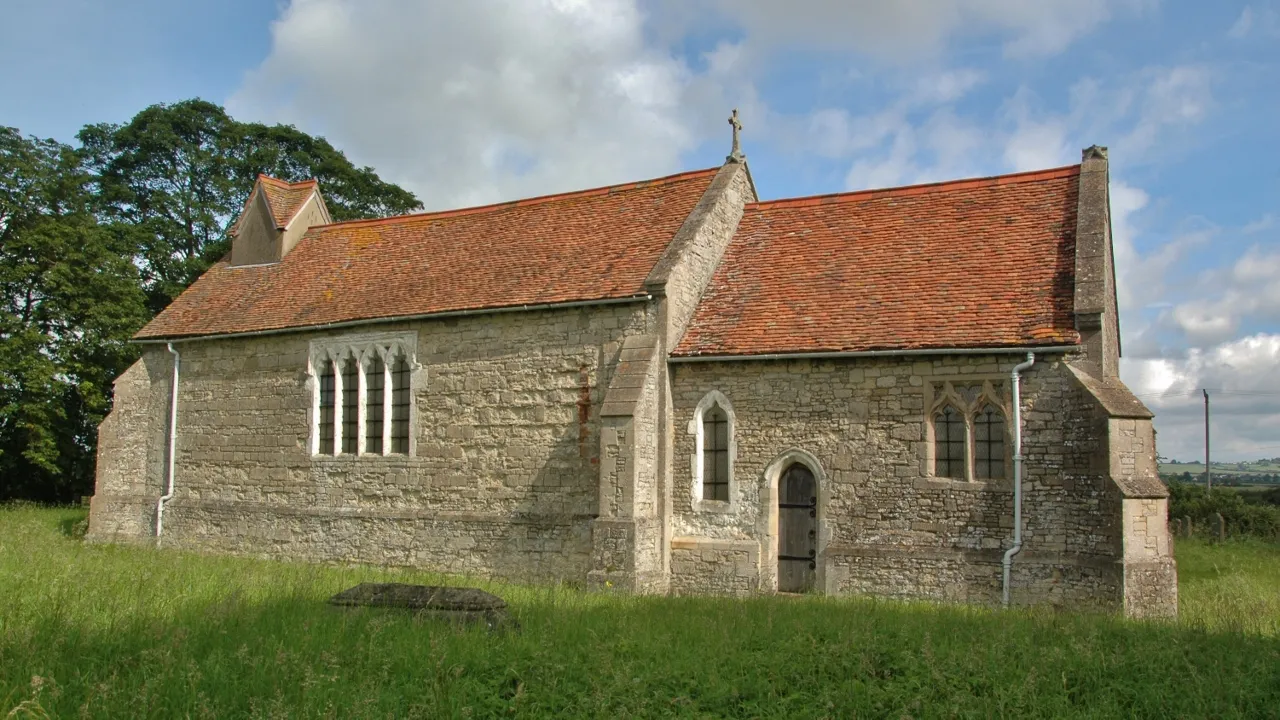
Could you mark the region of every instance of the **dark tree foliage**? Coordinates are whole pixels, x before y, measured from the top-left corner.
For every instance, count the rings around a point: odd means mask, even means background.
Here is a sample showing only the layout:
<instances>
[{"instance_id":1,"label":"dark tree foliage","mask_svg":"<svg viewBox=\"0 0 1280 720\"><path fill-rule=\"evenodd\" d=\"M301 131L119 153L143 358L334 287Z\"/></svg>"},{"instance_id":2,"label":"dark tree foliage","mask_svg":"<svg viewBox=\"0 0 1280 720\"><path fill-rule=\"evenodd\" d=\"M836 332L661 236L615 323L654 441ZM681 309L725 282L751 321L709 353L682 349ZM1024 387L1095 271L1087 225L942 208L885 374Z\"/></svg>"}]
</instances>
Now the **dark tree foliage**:
<instances>
[{"instance_id":1,"label":"dark tree foliage","mask_svg":"<svg viewBox=\"0 0 1280 720\"><path fill-rule=\"evenodd\" d=\"M1169 495L1169 518L1191 517L1194 527L1208 527L1214 513L1221 514L1230 535L1249 535L1272 539L1280 539L1280 507L1267 504L1250 504L1237 490L1218 487L1209 490L1202 485L1195 485L1179 482L1168 483Z\"/></svg>"},{"instance_id":2,"label":"dark tree foliage","mask_svg":"<svg viewBox=\"0 0 1280 720\"><path fill-rule=\"evenodd\" d=\"M82 147L77 149L0 126L0 432L0 501L16 498L62 503L93 492L97 425L110 409L112 383L139 355L128 338L229 249L227 231L240 213L260 172L290 181L318 178L329 212L338 220L402 214L422 207L413 194L380 179L370 168L358 168L329 143L290 127L237 122L218 106L198 99L148 107L124 125L88 125L78 135Z\"/></svg>"},{"instance_id":3,"label":"dark tree foliage","mask_svg":"<svg viewBox=\"0 0 1280 720\"><path fill-rule=\"evenodd\" d=\"M0 501L18 497L43 501L65 500L91 490L97 425L108 410L112 382L136 357L138 351L126 341L148 318L131 247L123 241L125 235L101 226L95 217L90 176L83 171L74 149L50 140L22 137L16 129L0 127L0 332Z\"/></svg>"},{"instance_id":4,"label":"dark tree foliage","mask_svg":"<svg viewBox=\"0 0 1280 720\"><path fill-rule=\"evenodd\" d=\"M149 106L125 125L88 125L78 134L89 169L98 176L102 217L121 224L137 247L144 286L151 309L157 313L229 249L227 232L242 209L260 172L292 182L317 178L329 210L336 221L408 213L422 207L414 195L379 178L371 168L358 168L326 141L288 126L237 122L219 106L196 98L170 105Z\"/></svg>"}]
</instances>

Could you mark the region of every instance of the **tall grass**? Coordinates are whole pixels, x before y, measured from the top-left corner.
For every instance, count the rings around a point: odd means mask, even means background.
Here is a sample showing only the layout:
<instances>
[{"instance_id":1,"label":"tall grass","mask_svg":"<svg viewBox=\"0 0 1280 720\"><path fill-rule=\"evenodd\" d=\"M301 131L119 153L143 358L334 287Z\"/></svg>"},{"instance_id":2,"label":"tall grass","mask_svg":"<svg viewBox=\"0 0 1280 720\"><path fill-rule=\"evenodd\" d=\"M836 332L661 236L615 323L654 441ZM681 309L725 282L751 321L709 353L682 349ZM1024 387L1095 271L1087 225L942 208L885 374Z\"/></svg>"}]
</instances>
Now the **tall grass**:
<instances>
[{"instance_id":1,"label":"tall grass","mask_svg":"<svg viewBox=\"0 0 1280 720\"><path fill-rule=\"evenodd\" d=\"M523 630L500 633L454 626L395 611L342 610L324 605L328 595L364 580L440 583L444 579L419 572L311 565L85 544L73 536L82 511L0 507L0 717L331 717L1057 717L1267 717L1280 709L1280 547L1261 543L1179 544L1182 613L1179 621L1136 623L1107 616L1031 611L1010 612L845 598L644 598L476 583L506 597Z\"/></svg>"}]
</instances>

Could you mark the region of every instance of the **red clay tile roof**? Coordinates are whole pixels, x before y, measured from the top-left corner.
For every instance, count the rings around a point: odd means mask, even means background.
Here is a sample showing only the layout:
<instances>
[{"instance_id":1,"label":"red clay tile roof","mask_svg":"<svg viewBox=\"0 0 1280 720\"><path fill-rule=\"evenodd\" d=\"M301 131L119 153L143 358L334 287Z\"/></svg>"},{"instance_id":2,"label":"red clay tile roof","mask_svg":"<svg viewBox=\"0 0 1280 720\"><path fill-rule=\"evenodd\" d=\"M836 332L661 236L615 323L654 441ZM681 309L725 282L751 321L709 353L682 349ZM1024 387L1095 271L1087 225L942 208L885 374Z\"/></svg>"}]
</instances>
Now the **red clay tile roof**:
<instances>
[{"instance_id":1,"label":"red clay tile roof","mask_svg":"<svg viewBox=\"0 0 1280 720\"><path fill-rule=\"evenodd\" d=\"M296 183L290 183L265 175L260 175L259 180L267 197L271 211L279 229L285 228L309 197L315 189L318 183L313 179Z\"/></svg>"},{"instance_id":2,"label":"red clay tile roof","mask_svg":"<svg viewBox=\"0 0 1280 720\"><path fill-rule=\"evenodd\" d=\"M1051 170L980 179L751 204L674 355L686 356L922 349L1024 347L1079 343L1073 316L1075 244L1079 165Z\"/></svg>"},{"instance_id":3,"label":"red clay tile roof","mask_svg":"<svg viewBox=\"0 0 1280 720\"><path fill-rule=\"evenodd\" d=\"M134 337L138 339L174 338L306 327L358 320L411 316L450 311L628 297L645 293L643 281L714 178L719 167L654 180L460 210L331 224L312 228L279 264L231 268L225 260L216 264Z\"/></svg>"}]
</instances>

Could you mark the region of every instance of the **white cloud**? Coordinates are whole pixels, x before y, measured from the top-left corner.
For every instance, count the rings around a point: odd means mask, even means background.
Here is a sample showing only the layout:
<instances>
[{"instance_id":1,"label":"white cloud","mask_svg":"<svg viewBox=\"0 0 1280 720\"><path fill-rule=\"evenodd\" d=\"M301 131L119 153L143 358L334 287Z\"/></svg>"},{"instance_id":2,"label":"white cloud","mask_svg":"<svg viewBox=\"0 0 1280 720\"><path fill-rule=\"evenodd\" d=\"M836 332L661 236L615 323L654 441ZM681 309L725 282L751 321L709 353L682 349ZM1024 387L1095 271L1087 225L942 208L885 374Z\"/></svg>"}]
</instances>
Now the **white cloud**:
<instances>
[{"instance_id":1,"label":"white cloud","mask_svg":"<svg viewBox=\"0 0 1280 720\"><path fill-rule=\"evenodd\" d=\"M1243 234L1253 234L1269 230L1276 227L1276 219L1274 215L1270 213L1266 213L1257 220L1249 223L1242 228Z\"/></svg>"},{"instance_id":2,"label":"white cloud","mask_svg":"<svg viewBox=\"0 0 1280 720\"><path fill-rule=\"evenodd\" d=\"M1240 15L1228 31L1228 35L1235 39L1241 39L1251 36L1275 37L1280 36L1280 13L1267 4L1255 10L1253 6L1247 5L1242 10Z\"/></svg>"},{"instance_id":3,"label":"white cloud","mask_svg":"<svg viewBox=\"0 0 1280 720\"><path fill-rule=\"evenodd\" d=\"M1227 270L1210 269L1202 272L1200 285L1216 290L1205 292L1193 299L1176 305L1173 310L1173 319L1193 345L1212 344L1230 338L1244 321L1280 322L1280 251L1268 251L1254 245Z\"/></svg>"},{"instance_id":4,"label":"white cloud","mask_svg":"<svg viewBox=\"0 0 1280 720\"><path fill-rule=\"evenodd\" d=\"M952 37L997 34L1006 37L1005 53L1017 57L1053 55L1116 14L1134 15L1146 9L1151 3L1140 0L1041 0L1033 3L1022 0L898 0L889 3L878 0L792 0L783 4L772 0L717 0L720 11L737 22L752 38L765 45L790 45L853 50L897 61L915 61L941 52Z\"/></svg>"},{"instance_id":5,"label":"white cloud","mask_svg":"<svg viewBox=\"0 0 1280 720\"><path fill-rule=\"evenodd\" d=\"M1229 30L1228 35L1234 38L1241 38L1247 36L1253 25L1253 11L1251 6L1245 6L1242 11L1239 17Z\"/></svg>"},{"instance_id":6,"label":"white cloud","mask_svg":"<svg viewBox=\"0 0 1280 720\"><path fill-rule=\"evenodd\" d=\"M1261 333L1219 344L1203 350L1193 349L1182 357L1143 359L1122 358L1121 376L1157 415L1158 449L1163 456L1185 460L1203 456L1203 388L1210 391L1212 456L1216 460L1237 460L1280 456L1280 372L1280 334Z\"/></svg>"},{"instance_id":7,"label":"white cloud","mask_svg":"<svg viewBox=\"0 0 1280 720\"><path fill-rule=\"evenodd\" d=\"M413 188L430 208L457 206L653 176L681 169L681 154L695 145L699 103L691 93L697 87L688 69L671 55L645 45L642 16L632 0L548 0L506 3L423 3L406 0L295 0L272 27L273 51L228 103L234 114L294 123L323 132L362 163L375 165L383 176Z\"/></svg>"},{"instance_id":8,"label":"white cloud","mask_svg":"<svg viewBox=\"0 0 1280 720\"><path fill-rule=\"evenodd\" d=\"M962 98L985 80L985 72L971 68L940 68L903 83L903 106L862 118L817 115L812 121L776 113L756 94L753 79L772 57L793 48L859 54L926 67L958 37L997 38L1009 55L1052 55L1113 16L1140 14L1150 0L1044 0L906 0L889 4L870 0L799 0L784 5L763 0L487 0L463 3L429 3L418 0L292 0L272 29L272 51L228 101L230 111L246 118L288 122L327 136L361 163L416 191L430 209L474 203L650 176L683 169L682 157L705 140L725 135L724 115L731 106L741 106L754 142L788 144L812 123L820 134L801 143L836 158L898 137L884 120L902 121L903 108L944 105ZM679 51L690 32L711 28L726 36L691 69ZM918 150L954 159L945 144L967 143L972 134L952 120ZM929 173L903 168L903 177ZM881 177L899 174L887 165Z\"/></svg>"}]
</instances>

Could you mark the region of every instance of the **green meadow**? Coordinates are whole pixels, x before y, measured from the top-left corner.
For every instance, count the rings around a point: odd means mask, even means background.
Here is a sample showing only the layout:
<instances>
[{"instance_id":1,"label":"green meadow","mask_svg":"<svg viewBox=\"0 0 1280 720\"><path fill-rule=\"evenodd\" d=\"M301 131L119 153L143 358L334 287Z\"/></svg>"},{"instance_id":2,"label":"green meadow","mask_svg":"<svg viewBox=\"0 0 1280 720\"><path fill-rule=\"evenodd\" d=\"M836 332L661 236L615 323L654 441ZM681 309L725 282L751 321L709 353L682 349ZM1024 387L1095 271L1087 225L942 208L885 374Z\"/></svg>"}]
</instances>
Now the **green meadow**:
<instances>
[{"instance_id":1,"label":"green meadow","mask_svg":"<svg viewBox=\"0 0 1280 720\"><path fill-rule=\"evenodd\" d=\"M521 630L491 633L480 627L460 627L398 611L344 610L325 605L329 595L362 581L469 582L406 570L312 565L88 544L79 539L83 510L0 506L0 718L323 718L906 717L1280 717L1280 546L1259 541L1179 542L1181 615L1176 621L1132 622L1110 616L1036 610L1008 611L855 598L665 598L596 594L564 587L523 587L474 582L507 598Z\"/></svg>"}]
</instances>

